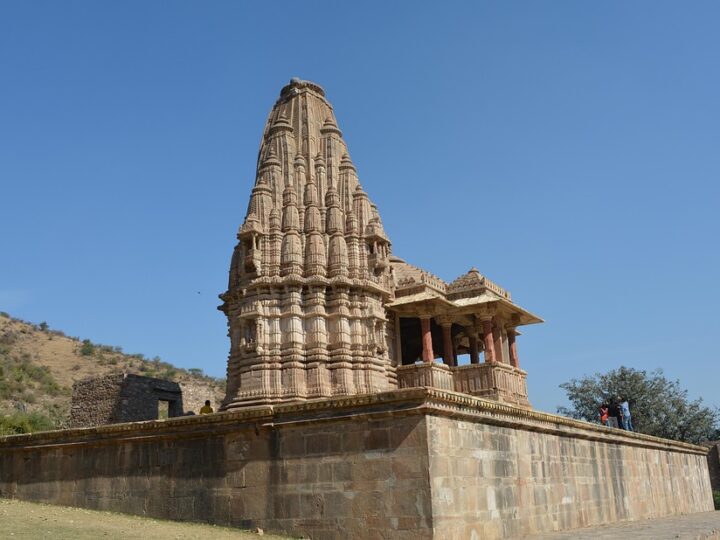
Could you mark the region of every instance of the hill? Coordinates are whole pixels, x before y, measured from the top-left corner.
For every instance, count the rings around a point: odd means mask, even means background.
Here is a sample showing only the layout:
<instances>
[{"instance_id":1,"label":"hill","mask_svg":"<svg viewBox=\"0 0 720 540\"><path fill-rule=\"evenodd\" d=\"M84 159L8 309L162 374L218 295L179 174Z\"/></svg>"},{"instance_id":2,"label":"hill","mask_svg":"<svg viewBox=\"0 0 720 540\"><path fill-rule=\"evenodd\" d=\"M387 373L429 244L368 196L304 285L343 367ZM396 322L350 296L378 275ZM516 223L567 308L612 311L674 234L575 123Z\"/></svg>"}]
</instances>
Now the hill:
<instances>
[{"instance_id":1,"label":"hill","mask_svg":"<svg viewBox=\"0 0 720 540\"><path fill-rule=\"evenodd\" d=\"M50 329L46 323L35 324L15 318L0 311L0 435L5 434L66 427L69 416L72 386L74 382L85 378L125 372L171 380L181 384L185 410L198 411L205 399L210 399L216 409L224 395L226 381L204 375L201 369L181 369L157 358L147 359L141 354L125 354L120 347L98 344L65 335L62 331Z\"/></svg>"}]
</instances>

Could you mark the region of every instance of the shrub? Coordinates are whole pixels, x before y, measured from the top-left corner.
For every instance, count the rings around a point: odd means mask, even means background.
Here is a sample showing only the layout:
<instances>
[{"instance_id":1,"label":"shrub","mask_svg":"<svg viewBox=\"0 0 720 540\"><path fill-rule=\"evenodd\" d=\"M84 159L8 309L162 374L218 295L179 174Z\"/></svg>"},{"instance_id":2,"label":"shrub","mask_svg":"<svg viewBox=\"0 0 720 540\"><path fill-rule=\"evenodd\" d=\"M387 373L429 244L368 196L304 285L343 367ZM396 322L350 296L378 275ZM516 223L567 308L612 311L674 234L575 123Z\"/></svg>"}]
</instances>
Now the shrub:
<instances>
[{"instance_id":1,"label":"shrub","mask_svg":"<svg viewBox=\"0 0 720 540\"><path fill-rule=\"evenodd\" d=\"M202 376L203 374L203 370L200 368L189 368L188 371L191 374L195 376Z\"/></svg>"},{"instance_id":2,"label":"shrub","mask_svg":"<svg viewBox=\"0 0 720 540\"><path fill-rule=\"evenodd\" d=\"M10 319L11 318L9 314L7 312L1 311L0 312L0 317L6 318Z\"/></svg>"},{"instance_id":3,"label":"shrub","mask_svg":"<svg viewBox=\"0 0 720 540\"><path fill-rule=\"evenodd\" d=\"M42 431L54 429L56 425L50 417L38 412L28 413L17 411L9 415L0 415L0 436L5 435L28 433L35 431Z\"/></svg>"},{"instance_id":4,"label":"shrub","mask_svg":"<svg viewBox=\"0 0 720 540\"><path fill-rule=\"evenodd\" d=\"M720 491L713 491L713 495L715 508L716 510L720 510Z\"/></svg>"},{"instance_id":5,"label":"shrub","mask_svg":"<svg viewBox=\"0 0 720 540\"><path fill-rule=\"evenodd\" d=\"M177 374L177 369L176 369L172 367L163 366L163 371L160 372L161 378L168 379L173 379Z\"/></svg>"},{"instance_id":6,"label":"shrub","mask_svg":"<svg viewBox=\"0 0 720 540\"><path fill-rule=\"evenodd\" d=\"M89 356L93 355L95 351L95 347L89 339L86 339L82 341L82 345L80 348L80 354L84 356Z\"/></svg>"},{"instance_id":7,"label":"shrub","mask_svg":"<svg viewBox=\"0 0 720 540\"><path fill-rule=\"evenodd\" d=\"M47 331L49 327L48 323L44 321L42 321L38 326L39 329L44 332L45 331Z\"/></svg>"},{"instance_id":8,"label":"shrub","mask_svg":"<svg viewBox=\"0 0 720 540\"><path fill-rule=\"evenodd\" d=\"M10 331L6 331L0 335L0 344L5 345L10 345L14 344L17 340L17 333Z\"/></svg>"}]
</instances>

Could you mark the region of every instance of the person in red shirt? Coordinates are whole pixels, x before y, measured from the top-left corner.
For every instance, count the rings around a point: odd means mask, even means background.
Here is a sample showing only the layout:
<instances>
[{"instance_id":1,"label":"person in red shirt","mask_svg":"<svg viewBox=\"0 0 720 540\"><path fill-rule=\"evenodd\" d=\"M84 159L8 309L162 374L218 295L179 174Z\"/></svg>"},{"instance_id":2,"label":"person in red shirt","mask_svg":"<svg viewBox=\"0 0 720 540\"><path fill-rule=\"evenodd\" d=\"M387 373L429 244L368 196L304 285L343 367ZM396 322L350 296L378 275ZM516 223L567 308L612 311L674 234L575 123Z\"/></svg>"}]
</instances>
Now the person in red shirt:
<instances>
[{"instance_id":1,"label":"person in red shirt","mask_svg":"<svg viewBox=\"0 0 720 540\"><path fill-rule=\"evenodd\" d=\"M607 425L608 415L609 414L608 409L608 405L609 404L605 403L600 407L600 420L602 425Z\"/></svg>"}]
</instances>

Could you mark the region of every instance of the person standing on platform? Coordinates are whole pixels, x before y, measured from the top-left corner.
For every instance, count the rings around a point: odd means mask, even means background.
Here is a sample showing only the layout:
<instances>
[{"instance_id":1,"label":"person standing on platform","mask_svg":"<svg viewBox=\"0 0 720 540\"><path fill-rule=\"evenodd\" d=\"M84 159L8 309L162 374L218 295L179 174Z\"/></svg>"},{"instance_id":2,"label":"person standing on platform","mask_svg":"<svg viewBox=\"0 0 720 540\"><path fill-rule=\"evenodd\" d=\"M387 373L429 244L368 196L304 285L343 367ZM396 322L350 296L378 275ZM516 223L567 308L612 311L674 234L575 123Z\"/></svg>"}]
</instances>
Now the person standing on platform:
<instances>
[{"instance_id":1,"label":"person standing on platform","mask_svg":"<svg viewBox=\"0 0 720 540\"><path fill-rule=\"evenodd\" d=\"M607 403L603 403L599 409L600 413L600 418L601 424L606 426L607 424L608 416L609 412L608 409L608 405Z\"/></svg>"},{"instance_id":2,"label":"person standing on platform","mask_svg":"<svg viewBox=\"0 0 720 540\"><path fill-rule=\"evenodd\" d=\"M622 426L624 430L629 431L634 431L628 401L626 397L623 397L620 405L622 416Z\"/></svg>"},{"instance_id":3,"label":"person standing on platform","mask_svg":"<svg viewBox=\"0 0 720 540\"><path fill-rule=\"evenodd\" d=\"M613 399L610 404L608 408L608 415L607 426L614 428L620 428L621 411L617 401Z\"/></svg>"}]
</instances>

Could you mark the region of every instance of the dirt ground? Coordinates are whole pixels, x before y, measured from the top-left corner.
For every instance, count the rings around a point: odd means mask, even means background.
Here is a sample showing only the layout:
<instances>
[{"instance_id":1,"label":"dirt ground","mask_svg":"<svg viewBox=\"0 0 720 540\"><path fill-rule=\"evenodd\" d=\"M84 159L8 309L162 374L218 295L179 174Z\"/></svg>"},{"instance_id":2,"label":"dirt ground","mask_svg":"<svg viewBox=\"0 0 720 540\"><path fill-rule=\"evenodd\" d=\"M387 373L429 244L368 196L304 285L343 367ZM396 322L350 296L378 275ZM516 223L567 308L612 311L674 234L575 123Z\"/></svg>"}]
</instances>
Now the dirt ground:
<instances>
[{"instance_id":1,"label":"dirt ground","mask_svg":"<svg viewBox=\"0 0 720 540\"><path fill-rule=\"evenodd\" d=\"M166 521L106 512L26 502L14 500L0 499L0 539L19 539L88 540L104 539L141 540L186 540L190 539L235 540L287 540L289 538L266 534L262 535L230 528L207 525Z\"/></svg>"}]
</instances>

